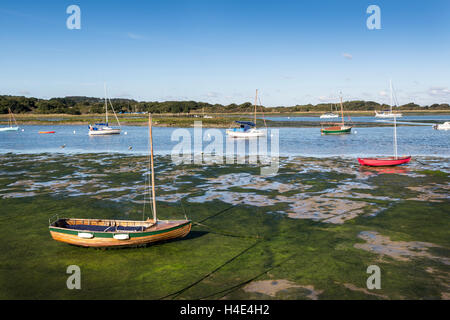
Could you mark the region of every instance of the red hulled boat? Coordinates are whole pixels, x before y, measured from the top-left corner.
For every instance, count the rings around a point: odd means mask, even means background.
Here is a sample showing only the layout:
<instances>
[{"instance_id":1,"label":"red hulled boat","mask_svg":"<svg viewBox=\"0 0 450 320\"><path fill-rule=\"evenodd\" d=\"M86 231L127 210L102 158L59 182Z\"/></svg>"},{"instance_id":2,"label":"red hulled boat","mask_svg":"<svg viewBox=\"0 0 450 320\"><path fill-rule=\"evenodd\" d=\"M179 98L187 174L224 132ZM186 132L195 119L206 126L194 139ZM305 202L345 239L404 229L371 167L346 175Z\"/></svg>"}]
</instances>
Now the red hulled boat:
<instances>
[{"instance_id":1,"label":"red hulled boat","mask_svg":"<svg viewBox=\"0 0 450 320\"><path fill-rule=\"evenodd\" d=\"M358 162L362 165L369 166L394 166L403 164L407 163L411 160L411 156L407 156L403 157L392 157L370 158L358 158Z\"/></svg>"},{"instance_id":2,"label":"red hulled boat","mask_svg":"<svg viewBox=\"0 0 450 320\"><path fill-rule=\"evenodd\" d=\"M396 120L397 114L393 113L394 122L393 129L394 127L393 138L394 152L394 156L386 157L359 158L358 157L358 161L361 165L366 166L395 166L408 163L411 159L411 156L405 156L399 157L397 147L397 137ZM393 94L392 81L390 85L391 97L391 107L393 104Z\"/></svg>"}]
</instances>

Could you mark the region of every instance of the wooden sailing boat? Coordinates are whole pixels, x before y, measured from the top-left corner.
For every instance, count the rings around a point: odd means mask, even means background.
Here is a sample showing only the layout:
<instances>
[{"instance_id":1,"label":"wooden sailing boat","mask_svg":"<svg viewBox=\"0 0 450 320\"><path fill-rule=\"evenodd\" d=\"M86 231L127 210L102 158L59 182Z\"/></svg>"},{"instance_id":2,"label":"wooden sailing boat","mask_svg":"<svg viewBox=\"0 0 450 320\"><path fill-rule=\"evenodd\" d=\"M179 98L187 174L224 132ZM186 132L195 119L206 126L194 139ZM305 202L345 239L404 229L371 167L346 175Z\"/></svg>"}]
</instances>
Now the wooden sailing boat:
<instances>
[{"instance_id":1,"label":"wooden sailing boat","mask_svg":"<svg viewBox=\"0 0 450 320\"><path fill-rule=\"evenodd\" d=\"M152 210L153 218L141 221L123 220L95 219L65 218L58 218L53 222L49 221L49 228L51 236L54 240L84 247L117 247L138 246L165 240L184 237L190 232L192 224L190 220L158 220L157 216L155 192L153 156L152 129L152 124L151 115L149 115L149 132L150 154L151 180Z\"/></svg>"},{"instance_id":2,"label":"wooden sailing boat","mask_svg":"<svg viewBox=\"0 0 450 320\"><path fill-rule=\"evenodd\" d=\"M329 134L346 134L351 133L352 126L345 125L344 118L342 96L340 98L341 113L342 121L341 123L337 123L332 126L324 127L322 127L321 132L322 135ZM324 126L323 122L321 125ZM329 124L324 124L327 125Z\"/></svg>"},{"instance_id":3,"label":"wooden sailing boat","mask_svg":"<svg viewBox=\"0 0 450 320\"><path fill-rule=\"evenodd\" d=\"M6 127L0 128L0 132L7 131L17 131L19 128L17 124L17 122L10 108L8 108L9 115L8 120L8 125L10 126ZM14 127L13 125L13 121L15 125Z\"/></svg>"},{"instance_id":4,"label":"wooden sailing boat","mask_svg":"<svg viewBox=\"0 0 450 320\"><path fill-rule=\"evenodd\" d=\"M105 123L95 123L95 125L89 125L89 133L87 133L91 136L104 135L109 135L120 134L121 130L120 128L116 128L110 127L108 121L108 100L115 117L119 126L120 127L120 123L115 112L112 104L110 98L109 100L107 96L106 85L105 83Z\"/></svg>"},{"instance_id":5,"label":"wooden sailing boat","mask_svg":"<svg viewBox=\"0 0 450 320\"><path fill-rule=\"evenodd\" d=\"M258 91L256 88L256 92L254 108L254 122L250 121L234 121L240 126L237 128L231 128L226 130L226 134L230 137L235 138L248 138L265 136L266 132L262 130L256 128L257 100L258 102Z\"/></svg>"},{"instance_id":6,"label":"wooden sailing boat","mask_svg":"<svg viewBox=\"0 0 450 320\"><path fill-rule=\"evenodd\" d=\"M404 156L400 157L398 156L397 143L396 119L394 115L394 156L392 157L387 157L365 158L358 158L358 162L362 165L367 166L394 166L403 164L407 163L411 160L411 156Z\"/></svg>"}]
</instances>

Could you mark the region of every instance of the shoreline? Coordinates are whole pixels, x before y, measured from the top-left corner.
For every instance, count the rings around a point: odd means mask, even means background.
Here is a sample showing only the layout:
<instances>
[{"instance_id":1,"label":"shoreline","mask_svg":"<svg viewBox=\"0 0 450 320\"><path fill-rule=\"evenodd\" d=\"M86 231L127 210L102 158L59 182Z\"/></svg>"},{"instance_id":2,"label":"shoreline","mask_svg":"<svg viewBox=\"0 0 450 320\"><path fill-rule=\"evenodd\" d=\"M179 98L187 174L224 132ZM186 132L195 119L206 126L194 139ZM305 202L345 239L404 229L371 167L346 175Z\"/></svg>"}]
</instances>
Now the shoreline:
<instances>
[{"instance_id":1,"label":"shoreline","mask_svg":"<svg viewBox=\"0 0 450 320\"><path fill-rule=\"evenodd\" d=\"M233 125L234 121L251 117L247 114L237 113L210 113L214 118L203 118L197 114L153 114L154 126L165 127L173 127L188 128L194 126L194 121L201 121L203 127L228 128ZM104 115L102 114L69 115L65 114L17 114L15 117L19 125L86 125L101 121ZM279 112L277 113L259 113L258 117L265 117L261 119L257 119L257 126L262 127L265 121L268 127L320 127L320 123L330 123L339 122L339 118L334 119L324 119L321 121L312 121L302 120L296 121L268 120L267 117L296 117L301 116L315 118L323 113L311 112L306 112L284 113ZM147 114L119 114L118 117L122 125L129 126L147 126ZM431 110L427 111L401 110L404 114L421 116L422 115L450 115L450 111L446 110ZM354 127L370 127L391 126L392 124L388 122L362 122L350 121ZM349 111L344 114L355 116L367 116L373 115L373 111ZM0 126L7 123L8 114L0 115ZM400 126L409 125L415 124L403 124L399 123ZM427 122L427 120L423 120L419 122ZM435 124L434 120L430 125Z\"/></svg>"}]
</instances>

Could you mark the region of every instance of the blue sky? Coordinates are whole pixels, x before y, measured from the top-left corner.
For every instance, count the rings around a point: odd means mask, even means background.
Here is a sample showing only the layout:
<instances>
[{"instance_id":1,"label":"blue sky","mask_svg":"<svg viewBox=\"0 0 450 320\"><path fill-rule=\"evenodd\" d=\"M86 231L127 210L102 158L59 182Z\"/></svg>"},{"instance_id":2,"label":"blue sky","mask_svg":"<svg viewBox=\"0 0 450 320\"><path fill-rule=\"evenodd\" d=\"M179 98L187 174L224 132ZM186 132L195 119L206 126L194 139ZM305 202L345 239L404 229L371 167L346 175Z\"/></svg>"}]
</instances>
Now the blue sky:
<instances>
[{"instance_id":1,"label":"blue sky","mask_svg":"<svg viewBox=\"0 0 450 320\"><path fill-rule=\"evenodd\" d=\"M0 8L0 94L33 96L45 98L72 95L103 96L103 82L107 83L110 96L152 101L177 100L193 100L226 104L253 101L255 89L260 89L262 105L274 106L337 101L340 91L345 100L356 99L389 102L389 78L393 81L399 103L415 102L421 104L450 103L450 0L414 1L367 1L357 0L335 1L195 0L61 1L45 1L1 0ZM366 27L367 7L373 3L381 8L381 30L370 30ZM73 3L81 8L81 30L68 30L66 8Z\"/></svg>"}]
</instances>

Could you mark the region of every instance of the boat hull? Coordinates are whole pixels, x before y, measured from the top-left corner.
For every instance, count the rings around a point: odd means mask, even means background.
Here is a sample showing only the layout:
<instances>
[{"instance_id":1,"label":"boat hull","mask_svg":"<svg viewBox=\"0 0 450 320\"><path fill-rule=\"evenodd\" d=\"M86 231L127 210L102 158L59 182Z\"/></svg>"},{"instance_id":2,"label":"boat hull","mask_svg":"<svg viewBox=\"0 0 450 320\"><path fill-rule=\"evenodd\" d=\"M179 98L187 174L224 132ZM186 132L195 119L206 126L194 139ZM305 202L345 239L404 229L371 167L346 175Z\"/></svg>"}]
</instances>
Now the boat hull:
<instances>
[{"instance_id":1,"label":"boat hull","mask_svg":"<svg viewBox=\"0 0 450 320\"><path fill-rule=\"evenodd\" d=\"M18 127L7 127L5 128L0 128L0 132L12 131L16 131L20 128Z\"/></svg>"},{"instance_id":2,"label":"boat hull","mask_svg":"<svg viewBox=\"0 0 450 320\"><path fill-rule=\"evenodd\" d=\"M433 127L434 129L439 130L450 130L450 122L446 122L443 124L435 124Z\"/></svg>"},{"instance_id":3,"label":"boat hull","mask_svg":"<svg viewBox=\"0 0 450 320\"><path fill-rule=\"evenodd\" d=\"M332 114L323 114L325 115L321 115L319 118L325 119L334 118L338 118L339 116L335 114L331 115Z\"/></svg>"},{"instance_id":4,"label":"boat hull","mask_svg":"<svg viewBox=\"0 0 450 320\"><path fill-rule=\"evenodd\" d=\"M266 135L265 131L254 129L256 130L250 130L246 132L236 131L231 130L227 130L226 133L229 137L236 138L246 138L261 137Z\"/></svg>"},{"instance_id":5,"label":"boat hull","mask_svg":"<svg viewBox=\"0 0 450 320\"><path fill-rule=\"evenodd\" d=\"M152 243L185 237L190 232L192 224L190 220L160 220L157 224L145 229L144 231L130 231L102 232L87 230L80 230L58 227L53 224L49 227L51 236L54 240L78 246L103 248L112 247L133 247L146 245Z\"/></svg>"},{"instance_id":6,"label":"boat hull","mask_svg":"<svg viewBox=\"0 0 450 320\"><path fill-rule=\"evenodd\" d=\"M90 130L89 133L90 136L96 136L107 135L111 135L120 134L121 133L121 129L105 129L101 130Z\"/></svg>"},{"instance_id":7,"label":"boat hull","mask_svg":"<svg viewBox=\"0 0 450 320\"><path fill-rule=\"evenodd\" d=\"M51 134L55 133L55 131L39 131L39 134Z\"/></svg>"},{"instance_id":8,"label":"boat hull","mask_svg":"<svg viewBox=\"0 0 450 320\"><path fill-rule=\"evenodd\" d=\"M351 133L351 131L352 127L344 126L337 126L333 127L330 127L321 129L321 133L324 134L328 135L331 134L347 134Z\"/></svg>"},{"instance_id":9,"label":"boat hull","mask_svg":"<svg viewBox=\"0 0 450 320\"><path fill-rule=\"evenodd\" d=\"M389 112L383 113L379 113L375 112L375 117L380 118L392 118L397 117L395 118L402 117L402 114L400 113L393 113Z\"/></svg>"},{"instance_id":10,"label":"boat hull","mask_svg":"<svg viewBox=\"0 0 450 320\"><path fill-rule=\"evenodd\" d=\"M396 157L376 158L358 158L358 161L361 165L366 166L394 166L408 163L411 159L411 155L406 157L400 157L394 158Z\"/></svg>"}]
</instances>

